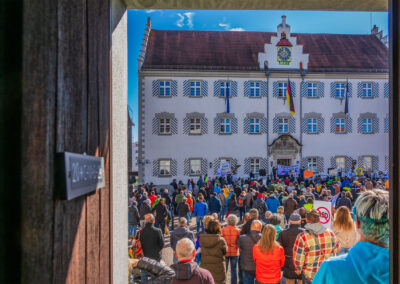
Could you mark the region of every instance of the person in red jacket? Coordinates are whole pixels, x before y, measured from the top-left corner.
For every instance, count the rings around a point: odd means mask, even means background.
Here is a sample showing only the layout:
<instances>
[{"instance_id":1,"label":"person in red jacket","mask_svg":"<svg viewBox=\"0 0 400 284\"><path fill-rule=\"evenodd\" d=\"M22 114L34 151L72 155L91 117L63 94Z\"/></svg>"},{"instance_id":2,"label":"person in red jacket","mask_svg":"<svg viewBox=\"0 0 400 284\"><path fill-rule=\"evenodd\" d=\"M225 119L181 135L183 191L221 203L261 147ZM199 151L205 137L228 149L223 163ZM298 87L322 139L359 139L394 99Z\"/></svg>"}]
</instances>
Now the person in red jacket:
<instances>
[{"instance_id":1,"label":"person in red jacket","mask_svg":"<svg viewBox=\"0 0 400 284\"><path fill-rule=\"evenodd\" d=\"M151 203L151 207L152 207L154 202L157 198L157 196L156 196L154 191L153 190L148 198L150 199Z\"/></svg>"},{"instance_id":2,"label":"person in red jacket","mask_svg":"<svg viewBox=\"0 0 400 284\"><path fill-rule=\"evenodd\" d=\"M275 227L269 224L267 224L263 230L262 235L260 240L253 248L253 255L254 261L256 265L256 280L260 283L280 283L281 279L281 269L285 263L284 249L275 241L277 233Z\"/></svg>"}]
</instances>

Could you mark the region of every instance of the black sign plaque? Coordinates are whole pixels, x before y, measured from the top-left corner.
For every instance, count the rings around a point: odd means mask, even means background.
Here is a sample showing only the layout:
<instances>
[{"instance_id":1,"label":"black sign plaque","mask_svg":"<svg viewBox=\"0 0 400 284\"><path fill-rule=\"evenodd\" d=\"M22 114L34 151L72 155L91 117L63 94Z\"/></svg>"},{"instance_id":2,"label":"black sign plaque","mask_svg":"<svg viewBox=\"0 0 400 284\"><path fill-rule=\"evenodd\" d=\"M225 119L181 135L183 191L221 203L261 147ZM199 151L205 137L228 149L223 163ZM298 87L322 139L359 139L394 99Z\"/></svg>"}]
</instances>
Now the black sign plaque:
<instances>
[{"instance_id":1,"label":"black sign plaque","mask_svg":"<svg viewBox=\"0 0 400 284\"><path fill-rule=\"evenodd\" d=\"M58 179L59 184L58 188L59 192L59 198L69 200L89 193L105 186L105 182L104 161L103 157L98 157L68 152L58 153L59 164Z\"/></svg>"}]
</instances>

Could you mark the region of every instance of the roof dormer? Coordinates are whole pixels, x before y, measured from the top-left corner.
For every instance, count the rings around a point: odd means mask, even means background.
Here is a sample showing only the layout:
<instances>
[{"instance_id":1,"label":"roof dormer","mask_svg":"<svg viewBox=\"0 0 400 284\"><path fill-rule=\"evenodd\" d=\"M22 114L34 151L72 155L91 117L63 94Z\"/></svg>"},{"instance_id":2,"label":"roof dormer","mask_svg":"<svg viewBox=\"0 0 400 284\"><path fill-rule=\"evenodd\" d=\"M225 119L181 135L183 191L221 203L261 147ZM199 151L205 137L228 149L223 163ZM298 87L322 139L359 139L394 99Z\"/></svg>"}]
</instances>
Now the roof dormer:
<instances>
[{"instance_id":1,"label":"roof dormer","mask_svg":"<svg viewBox=\"0 0 400 284\"><path fill-rule=\"evenodd\" d=\"M299 71L307 70L308 67L309 55L303 53L303 46L297 44L297 38L291 36L290 27L286 22L286 16L282 15L282 22L277 27L277 35L271 37L271 43L265 44L264 48L264 52L260 52L258 55L258 61L260 69L269 69L269 71L278 70L290 70Z\"/></svg>"}]
</instances>

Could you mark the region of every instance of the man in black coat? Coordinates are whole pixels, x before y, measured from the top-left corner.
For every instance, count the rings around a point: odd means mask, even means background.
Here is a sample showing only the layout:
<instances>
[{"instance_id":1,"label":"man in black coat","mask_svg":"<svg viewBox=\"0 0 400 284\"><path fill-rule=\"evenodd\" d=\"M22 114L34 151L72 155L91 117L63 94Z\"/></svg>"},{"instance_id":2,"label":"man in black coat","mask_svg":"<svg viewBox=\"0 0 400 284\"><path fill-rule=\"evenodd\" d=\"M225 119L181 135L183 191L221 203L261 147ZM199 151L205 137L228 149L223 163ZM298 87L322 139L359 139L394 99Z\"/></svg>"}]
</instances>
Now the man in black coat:
<instances>
[{"instance_id":1,"label":"man in black coat","mask_svg":"<svg viewBox=\"0 0 400 284\"><path fill-rule=\"evenodd\" d=\"M145 225L140 234L140 240L143 250L144 256L155 260L160 261L162 256L161 252L164 246L164 239L161 230L154 226L155 219L153 214L145 214ZM147 272L142 270L141 273L141 282L147 282L148 275Z\"/></svg>"},{"instance_id":2,"label":"man in black coat","mask_svg":"<svg viewBox=\"0 0 400 284\"><path fill-rule=\"evenodd\" d=\"M137 207L137 202L135 201L133 201L131 206L128 209L129 217L128 221L129 227L129 236L135 236L137 227L139 224L140 218L139 213Z\"/></svg>"},{"instance_id":3,"label":"man in black coat","mask_svg":"<svg viewBox=\"0 0 400 284\"><path fill-rule=\"evenodd\" d=\"M159 203L155 206L154 205L153 212L157 213L156 214L155 219L155 225L156 227L161 229L163 234L165 233L165 222L166 218L168 215L168 210L166 205L165 204L165 200L166 199L162 198Z\"/></svg>"},{"instance_id":4,"label":"man in black coat","mask_svg":"<svg viewBox=\"0 0 400 284\"><path fill-rule=\"evenodd\" d=\"M240 251L239 270L241 271L240 274L242 275L244 283L254 283L255 277L256 264L255 264L253 256L253 248L261 238L262 223L258 220L253 220L250 227L249 232L244 235L241 235L238 240L238 246Z\"/></svg>"},{"instance_id":5,"label":"man in black coat","mask_svg":"<svg viewBox=\"0 0 400 284\"><path fill-rule=\"evenodd\" d=\"M351 198L346 197L346 195L344 191L342 191L340 195L340 197L335 207L335 209L337 209L342 206L343 206L347 207L351 212L352 208L352 203L350 199Z\"/></svg>"},{"instance_id":6,"label":"man in black coat","mask_svg":"<svg viewBox=\"0 0 400 284\"><path fill-rule=\"evenodd\" d=\"M177 210L178 212L178 216L181 217L187 218L187 214L189 213L190 209L189 205L186 203L187 199L185 196L182 200L182 202L178 204Z\"/></svg>"},{"instance_id":7,"label":"man in black coat","mask_svg":"<svg viewBox=\"0 0 400 284\"><path fill-rule=\"evenodd\" d=\"M290 284L291 283L295 283L295 279L302 279L302 276L296 274L293 263L293 248L298 234L304 231L301 227L301 216L296 213L292 213L289 218L289 228L280 232L277 240L281 245L284 249L285 257L285 263L283 267L283 275L286 279L286 283Z\"/></svg>"}]
</instances>

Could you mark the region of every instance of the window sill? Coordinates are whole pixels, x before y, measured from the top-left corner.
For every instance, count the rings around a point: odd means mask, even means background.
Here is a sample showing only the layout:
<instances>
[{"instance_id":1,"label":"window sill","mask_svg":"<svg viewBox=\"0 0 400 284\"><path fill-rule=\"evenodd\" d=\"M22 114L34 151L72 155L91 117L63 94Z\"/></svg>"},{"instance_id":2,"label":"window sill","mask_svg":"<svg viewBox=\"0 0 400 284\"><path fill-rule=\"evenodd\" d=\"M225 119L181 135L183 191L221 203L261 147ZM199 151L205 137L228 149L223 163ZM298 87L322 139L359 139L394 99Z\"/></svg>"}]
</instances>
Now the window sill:
<instances>
[{"instance_id":1,"label":"window sill","mask_svg":"<svg viewBox=\"0 0 400 284\"><path fill-rule=\"evenodd\" d=\"M311 99L319 99L322 97L318 96L314 97L304 96L304 98Z\"/></svg>"},{"instance_id":2,"label":"window sill","mask_svg":"<svg viewBox=\"0 0 400 284\"><path fill-rule=\"evenodd\" d=\"M260 99L263 97L261 96L248 96L248 98L253 99Z\"/></svg>"},{"instance_id":3,"label":"window sill","mask_svg":"<svg viewBox=\"0 0 400 284\"><path fill-rule=\"evenodd\" d=\"M219 133L219 135L232 135L232 133Z\"/></svg>"},{"instance_id":4,"label":"window sill","mask_svg":"<svg viewBox=\"0 0 400 284\"><path fill-rule=\"evenodd\" d=\"M189 94L188 98L203 98L203 96L190 96Z\"/></svg>"},{"instance_id":5,"label":"window sill","mask_svg":"<svg viewBox=\"0 0 400 284\"><path fill-rule=\"evenodd\" d=\"M364 97L362 96L359 98L364 99L370 100L376 98L374 96L368 97Z\"/></svg>"},{"instance_id":6,"label":"window sill","mask_svg":"<svg viewBox=\"0 0 400 284\"><path fill-rule=\"evenodd\" d=\"M317 135L321 133L317 132L306 132L306 134L311 135Z\"/></svg>"},{"instance_id":7,"label":"window sill","mask_svg":"<svg viewBox=\"0 0 400 284\"><path fill-rule=\"evenodd\" d=\"M252 135L260 135L263 133L260 132L256 133L252 133L250 132L247 134Z\"/></svg>"},{"instance_id":8,"label":"window sill","mask_svg":"<svg viewBox=\"0 0 400 284\"><path fill-rule=\"evenodd\" d=\"M346 132L335 132L335 134L339 134L340 135L345 134L349 134Z\"/></svg>"},{"instance_id":9,"label":"window sill","mask_svg":"<svg viewBox=\"0 0 400 284\"><path fill-rule=\"evenodd\" d=\"M372 132L361 132L361 134L369 135L374 134L376 133Z\"/></svg>"},{"instance_id":10,"label":"window sill","mask_svg":"<svg viewBox=\"0 0 400 284\"><path fill-rule=\"evenodd\" d=\"M170 133L158 133L159 136L171 136L174 134Z\"/></svg>"},{"instance_id":11,"label":"window sill","mask_svg":"<svg viewBox=\"0 0 400 284\"><path fill-rule=\"evenodd\" d=\"M200 136L203 134L201 133L190 133L187 135L194 136Z\"/></svg>"},{"instance_id":12,"label":"window sill","mask_svg":"<svg viewBox=\"0 0 400 284\"><path fill-rule=\"evenodd\" d=\"M158 175L159 178L167 178L165 177L169 178L173 176L172 175Z\"/></svg>"},{"instance_id":13,"label":"window sill","mask_svg":"<svg viewBox=\"0 0 400 284\"><path fill-rule=\"evenodd\" d=\"M201 174L189 174L189 176L195 176L193 177L202 176L202 174Z\"/></svg>"},{"instance_id":14,"label":"window sill","mask_svg":"<svg viewBox=\"0 0 400 284\"><path fill-rule=\"evenodd\" d=\"M172 96L161 96L159 95L156 97L161 98L172 98Z\"/></svg>"}]
</instances>

